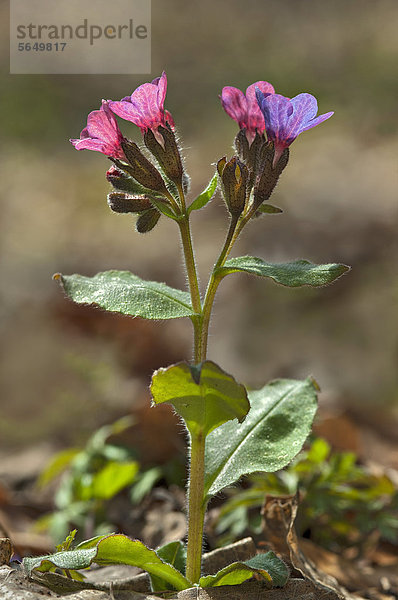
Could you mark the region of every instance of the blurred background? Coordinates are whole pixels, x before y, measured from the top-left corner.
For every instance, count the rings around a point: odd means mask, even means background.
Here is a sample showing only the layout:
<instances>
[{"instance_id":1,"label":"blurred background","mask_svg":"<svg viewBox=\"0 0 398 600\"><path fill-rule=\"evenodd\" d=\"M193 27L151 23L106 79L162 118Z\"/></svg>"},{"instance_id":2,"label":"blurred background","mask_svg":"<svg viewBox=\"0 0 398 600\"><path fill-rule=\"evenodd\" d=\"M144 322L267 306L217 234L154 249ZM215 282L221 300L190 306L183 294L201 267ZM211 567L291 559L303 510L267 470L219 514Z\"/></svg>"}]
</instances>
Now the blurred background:
<instances>
[{"instance_id":1,"label":"blurred background","mask_svg":"<svg viewBox=\"0 0 398 600\"><path fill-rule=\"evenodd\" d=\"M297 139L291 148L291 158L271 201L285 212L281 215L266 215L249 226L233 255L251 254L274 262L304 258L316 262L342 262L352 266L351 272L326 289L289 289L241 274L226 278L220 289L212 322L209 357L251 388L273 378L314 376L322 388L321 405L325 411L349 411L355 418L378 424L393 440L398 416L397 139L397 43L398 3L394 0L282 0L203 0L199 3L152 0L152 73L144 76L49 76L8 75L8 3L1 0L2 69L0 103L1 135L1 298L0 302L1 382L0 451L3 455L42 446L58 449L71 444L81 444L96 427L131 411L148 411L147 387L152 370L191 357L191 323L187 320L159 323L101 313L97 308L74 306L51 279L54 272L92 274L107 269L128 269L142 277L185 288L177 227L163 219L149 235L136 234L132 217L113 214L106 205L108 159L94 152L76 152L67 139L78 136L90 111L97 108L102 98L119 99L166 70L169 84L165 106L174 115L192 182L192 197L202 190L214 172L214 164L222 155L230 155L237 126L222 110L218 97L224 84L244 89L259 78L272 82L278 92L290 97L304 91L318 97L320 114L334 109L334 118ZM206 209L194 215L193 230L201 279L204 284L225 235L227 213L218 196ZM123 123L123 133L139 142L141 133L131 123ZM140 436L151 450L155 433L141 429Z\"/></svg>"}]
</instances>

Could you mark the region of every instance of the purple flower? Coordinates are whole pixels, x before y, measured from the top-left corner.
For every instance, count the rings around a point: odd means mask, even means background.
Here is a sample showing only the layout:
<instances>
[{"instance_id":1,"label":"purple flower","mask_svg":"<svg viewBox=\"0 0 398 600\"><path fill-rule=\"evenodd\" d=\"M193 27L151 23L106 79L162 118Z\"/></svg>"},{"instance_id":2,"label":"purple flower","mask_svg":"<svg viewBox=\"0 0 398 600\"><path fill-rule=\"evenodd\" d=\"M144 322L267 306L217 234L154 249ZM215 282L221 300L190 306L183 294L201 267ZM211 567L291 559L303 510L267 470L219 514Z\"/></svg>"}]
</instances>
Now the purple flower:
<instances>
[{"instance_id":1,"label":"purple flower","mask_svg":"<svg viewBox=\"0 0 398 600\"><path fill-rule=\"evenodd\" d=\"M240 129L246 129L246 136L250 145L253 141L257 131L261 134L264 132L265 124L263 116L259 108L256 98L256 89L259 88L266 98L269 94L275 94L274 88L270 83L263 81L259 81L247 87L246 95L240 90L234 87L228 86L224 87L220 97L222 105L227 114L238 123Z\"/></svg>"},{"instance_id":2,"label":"purple flower","mask_svg":"<svg viewBox=\"0 0 398 600\"><path fill-rule=\"evenodd\" d=\"M133 123L139 127L144 134L150 128L153 132L159 141L163 146L163 139L158 131L159 126L165 127L167 122L174 128L174 122L170 113L164 110L164 104L167 87L167 79L166 74L164 71L160 77L156 78L150 83L146 83L140 86L129 96L123 98L119 101L110 102L110 107L113 112L120 117Z\"/></svg>"},{"instance_id":3,"label":"purple flower","mask_svg":"<svg viewBox=\"0 0 398 600\"><path fill-rule=\"evenodd\" d=\"M103 100L100 109L89 113L87 120L87 127L83 129L80 135L80 139L71 139L70 141L74 146L78 150L88 149L100 152L110 157L125 160L124 154L121 144L123 137L120 131L115 117L109 107L109 102Z\"/></svg>"},{"instance_id":4,"label":"purple flower","mask_svg":"<svg viewBox=\"0 0 398 600\"><path fill-rule=\"evenodd\" d=\"M302 93L291 99L278 94L270 95L265 95L258 86L256 92L257 101L265 120L265 128L268 138L274 142L275 153L273 163L274 168L285 149L303 132L316 126L332 116L334 112L329 112L316 117L318 109L316 98L310 94L306 93Z\"/></svg>"}]
</instances>

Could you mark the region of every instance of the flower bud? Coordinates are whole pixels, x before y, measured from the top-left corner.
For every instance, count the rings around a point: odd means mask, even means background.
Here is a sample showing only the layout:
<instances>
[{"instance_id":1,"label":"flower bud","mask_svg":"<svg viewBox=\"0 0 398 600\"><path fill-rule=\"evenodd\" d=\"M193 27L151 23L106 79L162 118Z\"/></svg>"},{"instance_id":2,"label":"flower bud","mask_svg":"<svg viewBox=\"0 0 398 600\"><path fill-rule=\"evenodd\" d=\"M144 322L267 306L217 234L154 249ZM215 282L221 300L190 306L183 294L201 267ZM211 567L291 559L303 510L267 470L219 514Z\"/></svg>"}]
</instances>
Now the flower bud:
<instances>
[{"instance_id":1,"label":"flower bud","mask_svg":"<svg viewBox=\"0 0 398 600\"><path fill-rule=\"evenodd\" d=\"M128 213L140 213L149 209L153 207L152 206L150 198L143 196L133 196L128 194L117 192L108 193L107 199L108 205L112 211L125 214Z\"/></svg>"},{"instance_id":2,"label":"flower bud","mask_svg":"<svg viewBox=\"0 0 398 600\"><path fill-rule=\"evenodd\" d=\"M261 174L258 179L254 189L253 200L253 206L257 208L264 202L269 199L283 170L287 165L289 157L289 149L285 148L277 164L273 168L274 151L274 147L273 143L269 143L262 148L261 155L261 160L263 163L263 169Z\"/></svg>"},{"instance_id":3,"label":"flower bud","mask_svg":"<svg viewBox=\"0 0 398 600\"><path fill-rule=\"evenodd\" d=\"M151 208L140 215L137 220L136 225L136 229L138 233L146 233L152 230L156 225L161 215L159 211L155 208Z\"/></svg>"},{"instance_id":4,"label":"flower bud","mask_svg":"<svg viewBox=\"0 0 398 600\"><path fill-rule=\"evenodd\" d=\"M246 199L247 184L249 173L247 168L235 155L227 163L225 158L222 158L217 164L218 171L221 177L223 193L226 204L231 215L236 216L240 215L245 207Z\"/></svg>"},{"instance_id":5,"label":"flower bud","mask_svg":"<svg viewBox=\"0 0 398 600\"><path fill-rule=\"evenodd\" d=\"M144 138L144 143L156 159L167 177L176 184L182 184L183 170L181 157L175 136L172 130L167 127L159 126L158 131L161 135L164 141L164 145L161 144L155 136L152 130L149 128L145 131Z\"/></svg>"},{"instance_id":6,"label":"flower bud","mask_svg":"<svg viewBox=\"0 0 398 600\"><path fill-rule=\"evenodd\" d=\"M137 144L129 140L123 139L122 144L123 150L129 165L123 165L118 161L114 161L116 165L124 169L140 184L146 188L161 193L166 193L167 189L160 173L155 167L142 153Z\"/></svg>"},{"instance_id":7,"label":"flower bud","mask_svg":"<svg viewBox=\"0 0 398 600\"><path fill-rule=\"evenodd\" d=\"M145 194L146 188L137 183L134 179L122 170L115 166L111 166L107 172L106 177L108 181L116 190L133 194Z\"/></svg>"},{"instance_id":8,"label":"flower bud","mask_svg":"<svg viewBox=\"0 0 398 600\"><path fill-rule=\"evenodd\" d=\"M261 168L261 152L263 147L266 143L264 136L256 132L253 142L249 145L246 134L246 130L243 129L238 132L234 142L237 153L242 162L244 162L248 168L256 174Z\"/></svg>"}]
</instances>

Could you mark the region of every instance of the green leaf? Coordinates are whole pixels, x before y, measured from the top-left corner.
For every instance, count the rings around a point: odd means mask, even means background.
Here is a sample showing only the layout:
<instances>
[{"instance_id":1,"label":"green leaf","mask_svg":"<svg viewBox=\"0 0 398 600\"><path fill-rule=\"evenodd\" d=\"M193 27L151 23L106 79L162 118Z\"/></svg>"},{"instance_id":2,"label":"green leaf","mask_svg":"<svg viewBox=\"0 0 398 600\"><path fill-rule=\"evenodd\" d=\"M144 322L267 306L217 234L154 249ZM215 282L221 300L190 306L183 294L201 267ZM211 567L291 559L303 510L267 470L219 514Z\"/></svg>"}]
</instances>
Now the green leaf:
<instances>
[{"instance_id":1,"label":"green leaf","mask_svg":"<svg viewBox=\"0 0 398 600\"><path fill-rule=\"evenodd\" d=\"M190 366L186 363L179 363L165 369L160 369L155 372L152 378L151 391L154 403L158 404L169 402L174 406L177 412L185 421L192 436L202 434L206 435L227 421L237 418L239 422L243 421L250 408L246 391L243 385L237 383L234 378L226 373L212 361L205 361L199 365Z\"/></svg>"},{"instance_id":2,"label":"green leaf","mask_svg":"<svg viewBox=\"0 0 398 600\"><path fill-rule=\"evenodd\" d=\"M186 546L180 541L174 541L176 542L171 542L157 549L156 554L165 562L175 567L180 573L184 574L186 567L186 554L187 556ZM162 579L151 574L151 579L152 591L157 592L172 589L168 583Z\"/></svg>"},{"instance_id":3,"label":"green leaf","mask_svg":"<svg viewBox=\"0 0 398 600\"><path fill-rule=\"evenodd\" d=\"M163 475L163 470L159 467L153 467L143 472L138 475L130 493L130 499L133 504L137 504L141 503L145 496L148 495L158 480L162 479Z\"/></svg>"},{"instance_id":4,"label":"green leaf","mask_svg":"<svg viewBox=\"0 0 398 600\"><path fill-rule=\"evenodd\" d=\"M166 216L173 219L174 220L178 220L178 218L173 211L170 205L166 200L162 201L162 199L154 198L156 197L151 197L151 202L156 209Z\"/></svg>"},{"instance_id":5,"label":"green leaf","mask_svg":"<svg viewBox=\"0 0 398 600\"><path fill-rule=\"evenodd\" d=\"M134 461L126 463L112 462L108 462L105 467L95 474L92 483L92 497L98 499L109 499L116 495L120 491L133 482L139 469L138 463Z\"/></svg>"},{"instance_id":6,"label":"green leaf","mask_svg":"<svg viewBox=\"0 0 398 600\"><path fill-rule=\"evenodd\" d=\"M56 477L61 474L64 470L68 468L75 457L81 450L77 448L69 448L58 453L54 456L50 462L45 468L40 475L38 479L38 484L40 487L44 487Z\"/></svg>"},{"instance_id":7,"label":"green leaf","mask_svg":"<svg viewBox=\"0 0 398 600\"><path fill-rule=\"evenodd\" d=\"M297 455L309 434L317 406L316 389L312 380L309 378L303 381L291 380L275 380L257 391L248 392L251 408L243 424L238 427L233 423L226 423L209 435L206 442L205 497L209 498L239 480L241 476L263 471L272 472L282 469Z\"/></svg>"},{"instance_id":8,"label":"green leaf","mask_svg":"<svg viewBox=\"0 0 398 600\"><path fill-rule=\"evenodd\" d=\"M283 212L283 210L279 208L269 204L262 204L257 210L257 212L261 213L270 214L279 214Z\"/></svg>"},{"instance_id":9,"label":"green leaf","mask_svg":"<svg viewBox=\"0 0 398 600\"><path fill-rule=\"evenodd\" d=\"M270 587L282 587L287 583L289 576L289 572L286 564L272 552L268 552L256 556L246 561L233 563L222 569L214 575L205 576L200 578L199 585L204 588L207 587L213 587L225 585L236 585L240 584L256 575L261 575Z\"/></svg>"},{"instance_id":10,"label":"green leaf","mask_svg":"<svg viewBox=\"0 0 398 600\"><path fill-rule=\"evenodd\" d=\"M64 551L68 551L70 548L73 542L77 532L77 528L69 532L69 534L64 541L57 545L56 546L56 551L59 552Z\"/></svg>"},{"instance_id":11,"label":"green leaf","mask_svg":"<svg viewBox=\"0 0 398 600\"><path fill-rule=\"evenodd\" d=\"M213 197L215 193L217 187L218 179L217 173L216 172L205 189L191 204L187 211L189 215L193 210L198 210L206 205Z\"/></svg>"},{"instance_id":12,"label":"green leaf","mask_svg":"<svg viewBox=\"0 0 398 600\"><path fill-rule=\"evenodd\" d=\"M131 539L121 534L113 534L100 539L96 538L86 543L86 548L82 543L74 550L45 556L23 559L23 567L30 576L33 570L44 572L58 568L66 570L77 570L87 568L94 562L100 565L123 564L135 566L163 579L177 590L182 590L191 587L190 583L177 569L163 561L154 550L150 550L140 541Z\"/></svg>"},{"instance_id":13,"label":"green leaf","mask_svg":"<svg viewBox=\"0 0 398 600\"><path fill-rule=\"evenodd\" d=\"M218 269L217 273L223 277L231 273L240 272L245 272L259 276L272 278L276 282L283 285L291 287L297 287L306 285L311 286L323 286L331 283L351 268L342 264L324 264L318 265L305 260L299 260L289 263L282 263L276 264L268 263L259 258L247 256L228 259L224 266Z\"/></svg>"},{"instance_id":14,"label":"green leaf","mask_svg":"<svg viewBox=\"0 0 398 600\"><path fill-rule=\"evenodd\" d=\"M136 316L148 319L168 319L193 316L194 312L192 308L189 293L174 289L162 283L143 280L129 272L113 270L99 273L93 277L88 277L76 274L72 275L65 275L57 274L53 277L60 282L65 292L70 299L79 304L94 304L110 312L116 312L136 317Z\"/></svg>"}]
</instances>

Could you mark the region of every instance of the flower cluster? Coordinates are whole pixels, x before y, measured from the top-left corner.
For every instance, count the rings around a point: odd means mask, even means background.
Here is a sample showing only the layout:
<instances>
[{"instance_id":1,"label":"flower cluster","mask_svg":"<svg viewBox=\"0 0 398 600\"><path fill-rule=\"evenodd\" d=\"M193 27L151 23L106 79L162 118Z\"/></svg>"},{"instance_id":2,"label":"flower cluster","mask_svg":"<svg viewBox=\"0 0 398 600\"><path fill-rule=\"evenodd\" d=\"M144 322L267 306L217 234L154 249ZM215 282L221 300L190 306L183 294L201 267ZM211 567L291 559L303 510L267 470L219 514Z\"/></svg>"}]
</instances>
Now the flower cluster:
<instances>
[{"instance_id":1,"label":"flower cluster","mask_svg":"<svg viewBox=\"0 0 398 600\"><path fill-rule=\"evenodd\" d=\"M77 150L88 149L100 152L108 156L116 166L106 175L116 191L108 196L109 207L116 212L134 212L139 214L137 231L149 231L157 222L161 213L177 217L184 210L185 202L183 195L187 192L189 179L184 170L183 162L175 135L173 117L164 107L167 88L167 78L164 71L161 76L148 83L141 85L133 92L119 101L103 100L100 109L90 113L79 139L70 140ZM231 215L237 218L243 213L254 216L259 208L268 200L289 157L289 146L303 132L314 127L332 116L333 111L317 116L317 100L309 93L300 93L292 99L276 93L274 87L266 81L258 81L248 86L245 93L235 87L227 86L222 89L220 100L225 112L240 126L235 141L236 154L229 161L225 156L217 162L220 187L227 207ZM138 145L124 137L119 128L115 115L133 123L141 129L145 146L155 160L157 166L143 154Z\"/></svg>"},{"instance_id":2,"label":"flower cluster","mask_svg":"<svg viewBox=\"0 0 398 600\"><path fill-rule=\"evenodd\" d=\"M77 150L88 149L100 152L112 158L123 159L124 155L122 144L123 137L119 128L114 114L137 125L144 134L150 128L160 143L164 143L161 135L158 131L159 125L164 127L168 124L174 129L174 122L170 113L164 110L164 104L167 88L167 78L164 71L161 76L155 79L150 83L146 83L138 87L132 94L116 102L103 100L100 110L91 112L88 116L87 127L83 129L80 135L80 139L70 139L71 142Z\"/></svg>"},{"instance_id":3,"label":"flower cluster","mask_svg":"<svg viewBox=\"0 0 398 600\"><path fill-rule=\"evenodd\" d=\"M223 107L227 114L238 123L240 129L244 129L250 146L253 141L257 131L261 136L265 131L269 140L274 142L275 153L273 163L274 168L284 150L297 138L299 134L319 124L332 116L333 111L316 117L318 109L316 98L309 93L302 93L290 99L280 94L276 94L272 85L264 81L258 81L247 88L245 96L240 89L229 86L224 87L220 98Z\"/></svg>"}]
</instances>

